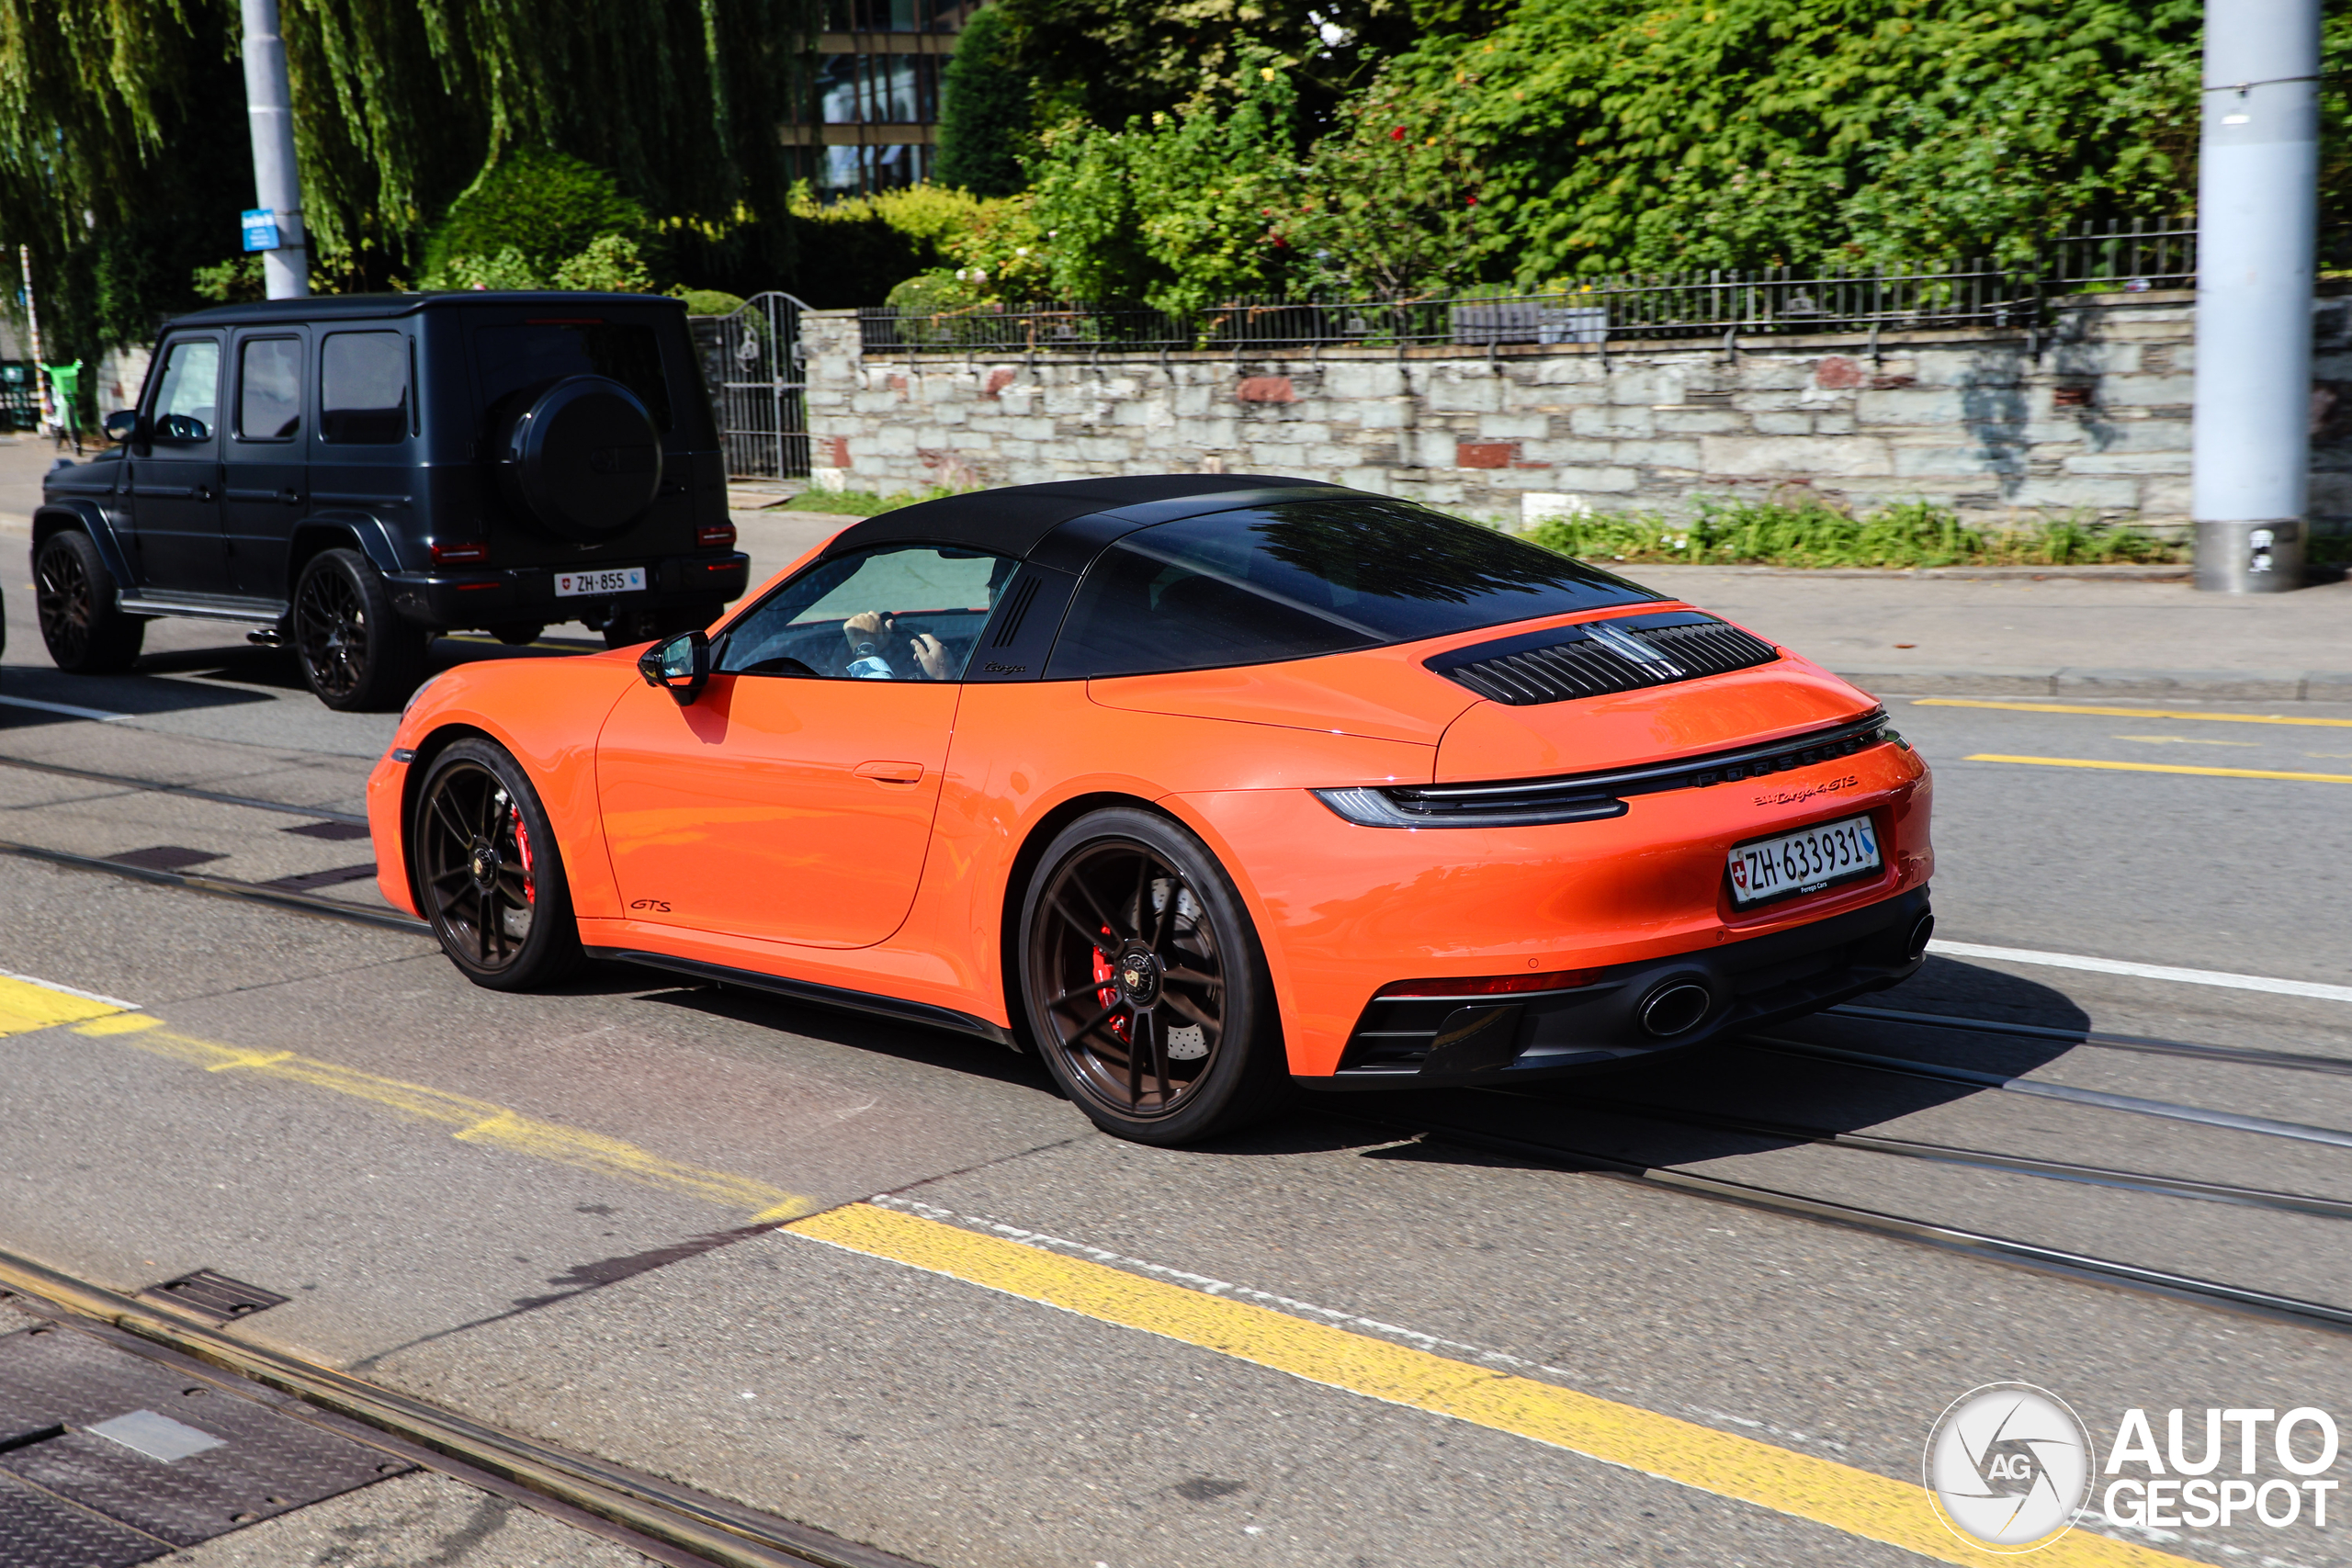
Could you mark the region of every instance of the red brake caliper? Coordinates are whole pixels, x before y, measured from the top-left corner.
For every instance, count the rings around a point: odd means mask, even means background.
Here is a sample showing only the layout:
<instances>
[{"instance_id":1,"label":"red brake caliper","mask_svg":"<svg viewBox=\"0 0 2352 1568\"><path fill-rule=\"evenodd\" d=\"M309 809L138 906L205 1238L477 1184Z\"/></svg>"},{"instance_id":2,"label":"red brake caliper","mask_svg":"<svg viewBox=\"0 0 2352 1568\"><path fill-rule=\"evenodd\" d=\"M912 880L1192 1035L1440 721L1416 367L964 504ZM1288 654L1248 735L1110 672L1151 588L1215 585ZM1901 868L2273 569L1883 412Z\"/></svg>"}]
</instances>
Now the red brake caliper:
<instances>
[{"instance_id":1,"label":"red brake caliper","mask_svg":"<svg viewBox=\"0 0 2352 1568\"><path fill-rule=\"evenodd\" d=\"M1120 994L1114 981L1115 966L1101 948L1097 947L1092 952L1093 978L1102 987L1096 992L1098 1003L1105 1009L1117 1003ZM1124 1043L1127 1041L1128 1019L1123 1017L1111 1020L1106 1026L1111 1033ZM1115 940L1115 933L1106 925L1100 930L1102 936Z\"/></svg>"},{"instance_id":2,"label":"red brake caliper","mask_svg":"<svg viewBox=\"0 0 2352 1568\"><path fill-rule=\"evenodd\" d=\"M521 818L518 807L510 805L510 822L523 866L526 904L535 902L535 881L531 851L526 828Z\"/></svg>"}]
</instances>

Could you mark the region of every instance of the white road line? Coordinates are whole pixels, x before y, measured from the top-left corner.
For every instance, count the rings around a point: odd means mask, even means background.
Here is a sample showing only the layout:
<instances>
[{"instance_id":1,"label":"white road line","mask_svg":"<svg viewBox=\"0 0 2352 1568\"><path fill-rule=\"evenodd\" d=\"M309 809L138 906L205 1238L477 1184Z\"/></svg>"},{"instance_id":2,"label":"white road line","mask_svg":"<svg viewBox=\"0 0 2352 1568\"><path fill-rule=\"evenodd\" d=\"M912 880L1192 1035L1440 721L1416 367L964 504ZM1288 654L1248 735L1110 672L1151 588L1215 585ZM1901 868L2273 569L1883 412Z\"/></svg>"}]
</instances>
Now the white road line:
<instances>
[{"instance_id":1,"label":"white road line","mask_svg":"<svg viewBox=\"0 0 2352 1568\"><path fill-rule=\"evenodd\" d=\"M1948 956L1986 959L2245 990L2352 1002L2352 987L2323 984L2223 972L2156 965L2077 955L1936 940L1929 942L1928 952Z\"/></svg>"},{"instance_id":2,"label":"white road line","mask_svg":"<svg viewBox=\"0 0 2352 1568\"><path fill-rule=\"evenodd\" d=\"M108 712L74 705L0 694L0 705L42 711L84 719L105 722L126 720L136 716Z\"/></svg>"}]
</instances>

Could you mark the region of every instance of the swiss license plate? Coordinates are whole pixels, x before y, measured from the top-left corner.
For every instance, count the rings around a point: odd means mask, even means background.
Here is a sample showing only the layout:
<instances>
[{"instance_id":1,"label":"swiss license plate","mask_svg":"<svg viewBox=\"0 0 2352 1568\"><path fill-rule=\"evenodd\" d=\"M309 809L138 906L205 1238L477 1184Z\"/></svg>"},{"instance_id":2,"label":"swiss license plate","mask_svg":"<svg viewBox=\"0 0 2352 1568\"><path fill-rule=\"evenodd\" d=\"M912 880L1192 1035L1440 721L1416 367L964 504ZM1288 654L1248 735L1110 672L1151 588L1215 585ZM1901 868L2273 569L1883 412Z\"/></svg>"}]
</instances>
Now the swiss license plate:
<instances>
[{"instance_id":1,"label":"swiss license plate","mask_svg":"<svg viewBox=\"0 0 2352 1568\"><path fill-rule=\"evenodd\" d=\"M556 573L554 592L560 597L614 594L644 591L647 586L646 568L639 567L586 571Z\"/></svg>"},{"instance_id":2,"label":"swiss license plate","mask_svg":"<svg viewBox=\"0 0 2352 1568\"><path fill-rule=\"evenodd\" d=\"M1728 872L1734 905L1744 906L1781 897L1816 891L1834 884L1870 874L1883 864L1872 821L1865 815L1832 821L1791 833L1735 847L1728 854Z\"/></svg>"}]
</instances>

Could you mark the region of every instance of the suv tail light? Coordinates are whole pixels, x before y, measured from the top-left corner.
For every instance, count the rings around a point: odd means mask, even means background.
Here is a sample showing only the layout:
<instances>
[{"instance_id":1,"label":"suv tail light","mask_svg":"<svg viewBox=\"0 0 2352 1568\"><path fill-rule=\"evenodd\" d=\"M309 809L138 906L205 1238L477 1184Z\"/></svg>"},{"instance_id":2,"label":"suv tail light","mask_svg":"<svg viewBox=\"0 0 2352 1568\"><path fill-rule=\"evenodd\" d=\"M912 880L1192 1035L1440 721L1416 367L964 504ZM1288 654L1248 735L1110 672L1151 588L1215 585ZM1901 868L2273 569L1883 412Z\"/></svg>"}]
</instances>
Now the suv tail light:
<instances>
[{"instance_id":1,"label":"suv tail light","mask_svg":"<svg viewBox=\"0 0 2352 1568\"><path fill-rule=\"evenodd\" d=\"M488 560L489 553L487 545L482 543L445 543L435 542L430 546L430 560L435 566L479 563Z\"/></svg>"},{"instance_id":2,"label":"suv tail light","mask_svg":"<svg viewBox=\"0 0 2352 1568\"><path fill-rule=\"evenodd\" d=\"M730 548L736 544L738 536L736 527L729 523L720 525L697 526L695 533L696 547L702 549Z\"/></svg>"},{"instance_id":3,"label":"suv tail light","mask_svg":"<svg viewBox=\"0 0 2352 1568\"><path fill-rule=\"evenodd\" d=\"M1590 972L1567 971L1481 977L1445 977L1396 982L1384 986L1374 994L1378 998L1497 995L1574 988L1592 984L1593 977Z\"/></svg>"}]
</instances>

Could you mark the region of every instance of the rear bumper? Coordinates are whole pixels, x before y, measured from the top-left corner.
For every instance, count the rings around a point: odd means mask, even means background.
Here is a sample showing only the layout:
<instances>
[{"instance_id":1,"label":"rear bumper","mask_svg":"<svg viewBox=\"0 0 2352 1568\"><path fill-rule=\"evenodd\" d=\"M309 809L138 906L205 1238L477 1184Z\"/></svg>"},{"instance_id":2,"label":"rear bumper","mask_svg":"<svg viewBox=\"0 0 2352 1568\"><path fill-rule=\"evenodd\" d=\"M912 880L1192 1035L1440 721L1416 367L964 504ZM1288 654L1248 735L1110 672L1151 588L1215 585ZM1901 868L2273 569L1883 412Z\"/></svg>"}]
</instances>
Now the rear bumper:
<instances>
[{"instance_id":1,"label":"rear bumper","mask_svg":"<svg viewBox=\"0 0 2352 1568\"><path fill-rule=\"evenodd\" d=\"M392 572L384 579L395 608L405 620L436 629L492 626L503 623L604 620L616 609L662 609L740 599L748 585L749 557L733 551L722 556L688 556L649 561L595 562L596 567L645 565L649 586L646 592L605 598L557 596L553 568L535 567L470 573Z\"/></svg>"},{"instance_id":2,"label":"rear bumper","mask_svg":"<svg viewBox=\"0 0 2352 1568\"><path fill-rule=\"evenodd\" d=\"M1333 1076L1295 1077L1301 1087L1323 1089L1379 1089L1520 1081L1613 1066L1702 1043L1821 1010L1863 992L1892 987L1917 970L1914 930L1929 912L1928 890L1922 886L1869 906L1792 929L1596 972L1594 983L1571 989L1501 996L1375 999L1365 1008ZM1664 1039L1649 1032L1640 1021L1643 1005L1668 987L1703 986L1710 999L1698 1023Z\"/></svg>"}]
</instances>

